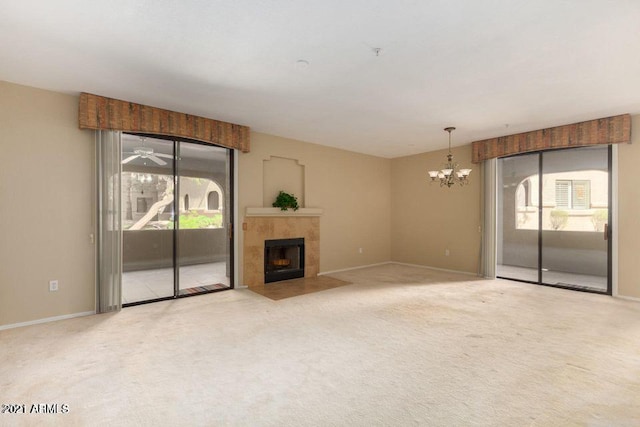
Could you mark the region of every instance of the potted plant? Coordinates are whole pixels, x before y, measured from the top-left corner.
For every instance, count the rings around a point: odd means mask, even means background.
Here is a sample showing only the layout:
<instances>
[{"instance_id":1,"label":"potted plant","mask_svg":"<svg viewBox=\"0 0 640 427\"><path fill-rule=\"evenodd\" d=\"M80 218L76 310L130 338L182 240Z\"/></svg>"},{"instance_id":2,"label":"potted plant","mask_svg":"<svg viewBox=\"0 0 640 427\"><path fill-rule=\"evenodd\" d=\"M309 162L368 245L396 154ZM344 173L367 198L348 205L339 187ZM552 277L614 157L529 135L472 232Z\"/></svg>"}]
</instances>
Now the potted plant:
<instances>
[{"instance_id":1,"label":"potted plant","mask_svg":"<svg viewBox=\"0 0 640 427\"><path fill-rule=\"evenodd\" d=\"M275 201L271 206L279 208L284 212L290 208L296 211L299 209L297 198L291 194L287 193L283 191L280 191Z\"/></svg>"}]
</instances>

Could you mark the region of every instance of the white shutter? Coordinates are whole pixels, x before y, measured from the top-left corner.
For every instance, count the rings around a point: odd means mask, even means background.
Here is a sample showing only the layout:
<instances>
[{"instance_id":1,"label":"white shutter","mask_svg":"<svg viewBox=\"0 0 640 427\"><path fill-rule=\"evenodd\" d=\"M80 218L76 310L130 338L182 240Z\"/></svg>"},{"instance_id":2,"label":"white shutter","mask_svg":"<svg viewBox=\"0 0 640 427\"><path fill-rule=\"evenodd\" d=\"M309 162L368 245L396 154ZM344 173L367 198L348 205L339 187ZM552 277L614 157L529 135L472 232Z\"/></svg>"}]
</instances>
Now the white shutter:
<instances>
[{"instance_id":1,"label":"white shutter","mask_svg":"<svg viewBox=\"0 0 640 427\"><path fill-rule=\"evenodd\" d=\"M570 197L571 191L571 181L567 180L556 180L555 185L555 192L556 208L560 208L571 209L571 201Z\"/></svg>"}]
</instances>

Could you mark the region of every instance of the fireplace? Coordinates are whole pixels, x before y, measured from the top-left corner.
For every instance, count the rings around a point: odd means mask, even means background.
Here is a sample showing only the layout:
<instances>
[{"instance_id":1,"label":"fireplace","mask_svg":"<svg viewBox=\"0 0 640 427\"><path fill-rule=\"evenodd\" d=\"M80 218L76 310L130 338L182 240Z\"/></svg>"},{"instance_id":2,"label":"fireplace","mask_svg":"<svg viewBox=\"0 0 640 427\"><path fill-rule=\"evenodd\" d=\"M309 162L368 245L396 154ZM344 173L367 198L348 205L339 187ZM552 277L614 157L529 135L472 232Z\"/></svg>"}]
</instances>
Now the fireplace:
<instances>
[{"instance_id":1,"label":"fireplace","mask_svg":"<svg viewBox=\"0 0 640 427\"><path fill-rule=\"evenodd\" d=\"M293 239L287 239L265 240L264 257L264 283L268 283L297 278L301 278L305 276L305 261L304 238L295 238Z\"/></svg>"}]
</instances>

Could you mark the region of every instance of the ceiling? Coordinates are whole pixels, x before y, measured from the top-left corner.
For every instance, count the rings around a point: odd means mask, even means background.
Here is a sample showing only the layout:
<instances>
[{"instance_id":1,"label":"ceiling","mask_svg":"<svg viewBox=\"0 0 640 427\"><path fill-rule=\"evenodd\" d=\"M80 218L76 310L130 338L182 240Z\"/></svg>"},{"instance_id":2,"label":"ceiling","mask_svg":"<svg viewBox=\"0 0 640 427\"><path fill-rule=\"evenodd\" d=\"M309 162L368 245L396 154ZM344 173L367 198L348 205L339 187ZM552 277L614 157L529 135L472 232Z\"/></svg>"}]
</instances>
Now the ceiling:
<instances>
[{"instance_id":1,"label":"ceiling","mask_svg":"<svg viewBox=\"0 0 640 427\"><path fill-rule=\"evenodd\" d=\"M640 1L636 0L429 0L325 0L321 1L249 0L218 1L212 0L112 0L105 2L78 0L0 0L0 80L76 94L82 91L250 126L252 130L389 158L447 148L446 126L457 126L452 138L454 147L476 140L625 113L640 113ZM309 62L306 68L296 65L300 59Z\"/></svg>"}]
</instances>

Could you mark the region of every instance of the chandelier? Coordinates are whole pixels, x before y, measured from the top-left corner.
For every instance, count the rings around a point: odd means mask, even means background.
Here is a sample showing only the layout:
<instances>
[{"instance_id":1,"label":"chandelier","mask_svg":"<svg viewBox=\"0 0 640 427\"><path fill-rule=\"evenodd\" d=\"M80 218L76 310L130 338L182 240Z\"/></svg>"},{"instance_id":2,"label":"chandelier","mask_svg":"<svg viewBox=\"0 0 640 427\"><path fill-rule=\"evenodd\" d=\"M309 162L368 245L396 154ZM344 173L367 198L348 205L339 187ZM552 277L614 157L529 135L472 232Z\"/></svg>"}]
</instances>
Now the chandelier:
<instances>
[{"instance_id":1,"label":"chandelier","mask_svg":"<svg viewBox=\"0 0 640 427\"><path fill-rule=\"evenodd\" d=\"M441 187L445 186L450 187L457 183L461 185L467 185L469 182L468 177L472 169L459 169L458 164L453 161L453 156L451 152L451 132L457 128L453 127L448 127L443 129L449 133L449 147L447 157L447 161L443 169L428 171L429 177L431 178L431 182L439 182Z\"/></svg>"}]
</instances>

